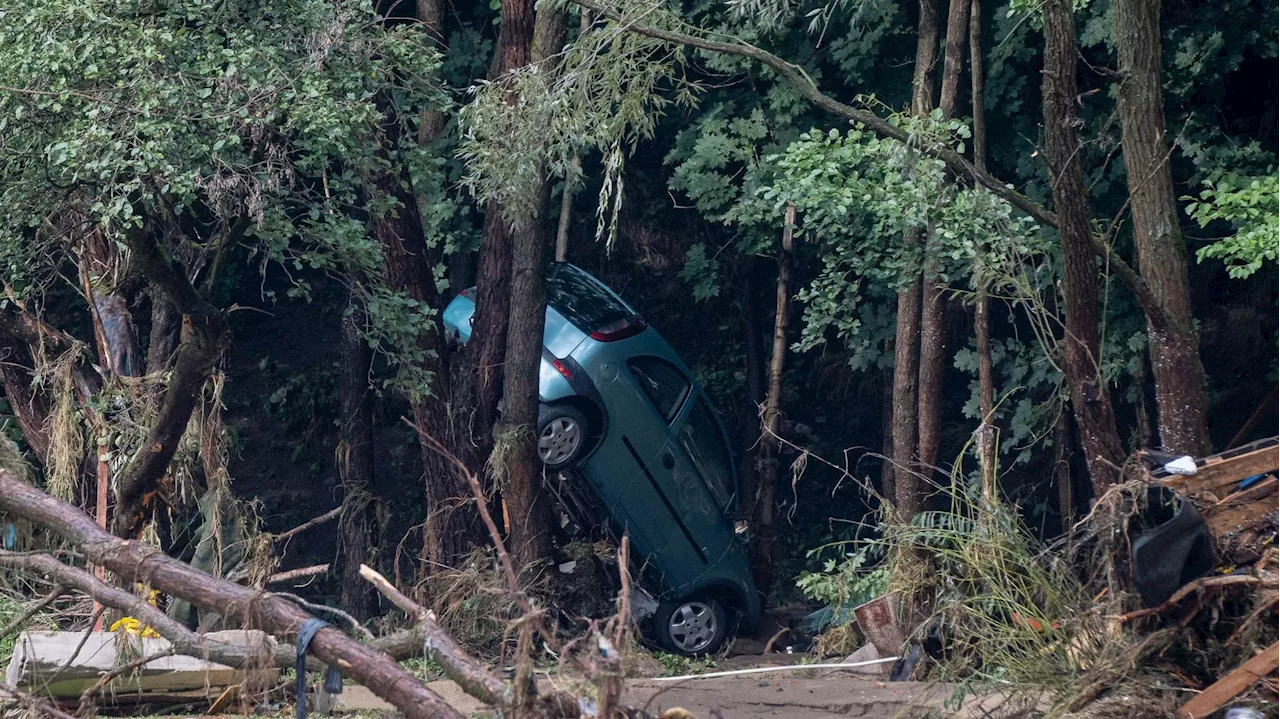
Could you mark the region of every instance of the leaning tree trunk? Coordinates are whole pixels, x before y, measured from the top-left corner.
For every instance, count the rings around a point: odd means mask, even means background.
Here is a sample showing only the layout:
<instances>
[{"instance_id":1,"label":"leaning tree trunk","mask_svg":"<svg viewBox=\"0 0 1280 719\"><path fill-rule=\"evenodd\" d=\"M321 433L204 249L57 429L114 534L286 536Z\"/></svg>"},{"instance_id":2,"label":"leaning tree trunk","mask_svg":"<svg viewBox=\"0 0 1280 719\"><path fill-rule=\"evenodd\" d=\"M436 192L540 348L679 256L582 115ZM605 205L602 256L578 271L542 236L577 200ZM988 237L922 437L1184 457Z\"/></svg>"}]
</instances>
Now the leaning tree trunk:
<instances>
[{"instance_id":1,"label":"leaning tree trunk","mask_svg":"<svg viewBox=\"0 0 1280 719\"><path fill-rule=\"evenodd\" d=\"M895 503L900 516L910 518L923 507L925 491L918 475L919 401L922 278L917 274L898 291L893 392L893 448ZM926 116L933 108L933 79L938 50L939 19L935 0L920 0L916 57L913 81L912 113ZM904 238L908 252L918 251L922 240L921 231L909 230Z\"/></svg>"},{"instance_id":2,"label":"leaning tree trunk","mask_svg":"<svg viewBox=\"0 0 1280 719\"><path fill-rule=\"evenodd\" d=\"M1160 440L1166 449L1200 456L1210 453L1204 392L1205 377L1191 307L1187 257L1180 227L1169 162L1170 150L1166 135L1161 79L1160 0L1116 0L1112 9L1122 80L1117 99L1123 131L1122 144L1131 201L1134 235L1140 273L1164 310L1164 322L1148 322L1150 357L1155 383Z\"/></svg>"},{"instance_id":3,"label":"leaning tree trunk","mask_svg":"<svg viewBox=\"0 0 1280 719\"><path fill-rule=\"evenodd\" d=\"M335 454L339 477L344 493L339 532L342 548L342 606L355 617L364 620L371 616L374 588L360 576L360 566L365 563L376 567L377 536L376 532L378 501L372 486L374 462L373 443L373 406L369 378L371 351L364 337L365 314L357 298L352 296L341 318L339 389L340 410L339 439Z\"/></svg>"},{"instance_id":4,"label":"leaning tree trunk","mask_svg":"<svg viewBox=\"0 0 1280 719\"><path fill-rule=\"evenodd\" d=\"M1066 319L1065 335L1067 380L1071 390L1071 401L1095 492L1097 496L1117 479L1112 466L1121 463L1123 455L1109 393L1099 367L1099 283L1091 237L1090 219L1078 137L1076 59L1078 51L1071 0L1046 0L1043 6L1045 47L1042 89L1046 151L1063 257L1063 290Z\"/></svg>"},{"instance_id":5,"label":"leaning tree trunk","mask_svg":"<svg viewBox=\"0 0 1280 719\"><path fill-rule=\"evenodd\" d=\"M543 490L542 466L537 453L536 429L539 405L539 380L543 347L546 307L544 265L550 189L550 178L544 175L540 183L534 214L515 225L512 234L511 285L504 378L504 403L503 432L511 450L504 456L506 481L503 492L510 520L510 546L516 561L523 567L528 567L551 556L551 533L554 517L550 496ZM533 62L550 63L563 45L566 27L564 8L549 6L537 13L530 38ZM508 14L532 13L533 0L522 0L527 6L508 0L503 5L503 23L507 22ZM549 76L555 72L552 66L542 70Z\"/></svg>"},{"instance_id":6,"label":"leaning tree trunk","mask_svg":"<svg viewBox=\"0 0 1280 719\"><path fill-rule=\"evenodd\" d=\"M761 311L757 297L754 258L748 257L742 272L742 318L744 338L744 370L747 412L742 421L742 455L747 458L740 470L741 496L741 516L745 519L754 519L759 493L759 482L760 470L754 449L760 440L760 412L766 396L765 360Z\"/></svg>"}]
</instances>

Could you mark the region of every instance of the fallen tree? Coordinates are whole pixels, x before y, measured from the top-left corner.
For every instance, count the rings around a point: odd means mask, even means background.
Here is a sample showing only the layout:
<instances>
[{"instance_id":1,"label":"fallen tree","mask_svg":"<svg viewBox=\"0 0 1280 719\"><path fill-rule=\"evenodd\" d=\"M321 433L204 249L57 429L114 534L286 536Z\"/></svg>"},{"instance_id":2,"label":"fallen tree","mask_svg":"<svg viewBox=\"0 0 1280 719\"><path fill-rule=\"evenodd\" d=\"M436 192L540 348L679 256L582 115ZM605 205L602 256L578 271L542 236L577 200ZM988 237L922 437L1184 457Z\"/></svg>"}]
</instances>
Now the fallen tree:
<instances>
[{"instance_id":1,"label":"fallen tree","mask_svg":"<svg viewBox=\"0 0 1280 719\"><path fill-rule=\"evenodd\" d=\"M104 532L94 521L74 507L17 480L10 472L0 469L0 510L48 528L80 549L90 563L107 568L126 581L147 585L292 642L300 629L312 616L291 602L264 592L221 580L190 567L141 542L121 539ZM396 707L410 719L444 718L461 719L462 715L424 685L388 655L350 638L335 628L320 628L310 645L313 655L357 681Z\"/></svg>"}]
</instances>

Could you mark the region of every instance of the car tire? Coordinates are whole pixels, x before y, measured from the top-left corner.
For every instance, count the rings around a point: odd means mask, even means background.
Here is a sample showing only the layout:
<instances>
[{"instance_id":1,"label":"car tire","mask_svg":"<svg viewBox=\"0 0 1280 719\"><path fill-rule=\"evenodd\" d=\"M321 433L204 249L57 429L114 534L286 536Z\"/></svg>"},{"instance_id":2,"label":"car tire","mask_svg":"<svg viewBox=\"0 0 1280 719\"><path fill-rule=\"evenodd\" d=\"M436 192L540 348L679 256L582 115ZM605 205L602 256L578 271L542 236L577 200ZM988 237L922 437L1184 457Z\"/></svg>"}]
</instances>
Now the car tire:
<instances>
[{"instance_id":1,"label":"car tire","mask_svg":"<svg viewBox=\"0 0 1280 719\"><path fill-rule=\"evenodd\" d=\"M713 654L722 647L729 634L729 624L726 610L722 602L710 597L699 595L679 600L661 603L652 618L655 637L659 645L666 651L686 657L694 657Z\"/></svg>"},{"instance_id":2,"label":"car tire","mask_svg":"<svg viewBox=\"0 0 1280 719\"><path fill-rule=\"evenodd\" d=\"M585 455L589 441L589 424L586 416L582 411L570 404L560 404L548 405L539 405L536 444L539 458L549 472L557 472L573 466Z\"/></svg>"}]
</instances>

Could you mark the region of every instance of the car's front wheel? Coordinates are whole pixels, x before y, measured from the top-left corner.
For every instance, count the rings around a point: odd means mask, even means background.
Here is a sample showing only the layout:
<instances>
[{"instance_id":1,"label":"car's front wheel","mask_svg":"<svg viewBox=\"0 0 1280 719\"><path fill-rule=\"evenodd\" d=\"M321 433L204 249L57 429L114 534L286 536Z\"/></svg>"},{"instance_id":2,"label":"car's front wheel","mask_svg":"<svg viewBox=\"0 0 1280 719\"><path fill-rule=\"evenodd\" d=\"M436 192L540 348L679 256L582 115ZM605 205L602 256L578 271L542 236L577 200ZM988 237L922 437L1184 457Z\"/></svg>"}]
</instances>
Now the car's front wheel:
<instances>
[{"instance_id":1,"label":"car's front wheel","mask_svg":"<svg viewBox=\"0 0 1280 719\"><path fill-rule=\"evenodd\" d=\"M587 418L583 412L568 403L567 404L541 405L539 409L537 447L539 457L549 472L556 472L572 466L584 455L589 439Z\"/></svg>"},{"instance_id":2,"label":"car's front wheel","mask_svg":"<svg viewBox=\"0 0 1280 719\"><path fill-rule=\"evenodd\" d=\"M711 654L719 650L728 636L729 630L725 608L719 600L701 595L681 600L661 603L653 618L657 642L667 651L689 657Z\"/></svg>"}]
</instances>

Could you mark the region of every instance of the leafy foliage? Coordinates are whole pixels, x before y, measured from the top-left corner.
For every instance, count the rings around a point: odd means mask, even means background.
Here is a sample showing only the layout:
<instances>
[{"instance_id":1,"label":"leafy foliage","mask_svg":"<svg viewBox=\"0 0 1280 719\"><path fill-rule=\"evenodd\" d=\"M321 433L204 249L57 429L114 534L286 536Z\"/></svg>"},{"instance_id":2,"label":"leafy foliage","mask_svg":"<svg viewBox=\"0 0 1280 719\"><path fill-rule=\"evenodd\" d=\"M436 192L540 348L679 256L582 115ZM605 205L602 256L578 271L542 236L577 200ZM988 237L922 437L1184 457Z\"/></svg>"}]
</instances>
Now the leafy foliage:
<instances>
[{"instance_id":1,"label":"leafy foliage","mask_svg":"<svg viewBox=\"0 0 1280 719\"><path fill-rule=\"evenodd\" d=\"M1236 233L1199 249L1195 255L1200 263L1209 258L1221 260L1232 278L1243 279L1257 272L1265 261L1275 262L1280 244L1280 181L1274 173L1258 177L1243 177L1233 174L1221 173L1204 180L1204 188L1197 198L1188 203L1185 211L1203 228L1217 221L1229 223Z\"/></svg>"}]
</instances>

